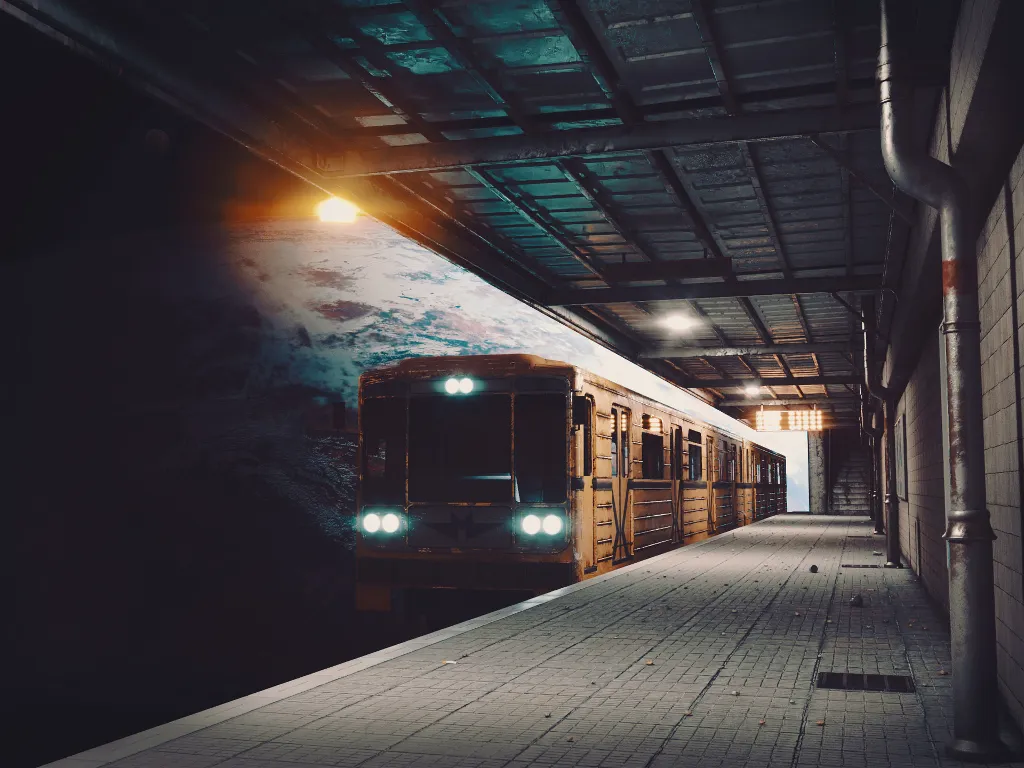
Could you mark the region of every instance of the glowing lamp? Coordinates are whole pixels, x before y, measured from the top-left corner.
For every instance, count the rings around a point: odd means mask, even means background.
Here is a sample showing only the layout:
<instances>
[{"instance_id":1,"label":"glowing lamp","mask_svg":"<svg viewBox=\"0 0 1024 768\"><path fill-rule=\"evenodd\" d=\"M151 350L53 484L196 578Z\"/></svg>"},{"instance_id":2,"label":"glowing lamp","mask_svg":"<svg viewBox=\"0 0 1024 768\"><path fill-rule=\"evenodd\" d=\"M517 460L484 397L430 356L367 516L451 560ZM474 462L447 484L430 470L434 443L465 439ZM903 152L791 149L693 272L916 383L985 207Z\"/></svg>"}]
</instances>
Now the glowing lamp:
<instances>
[{"instance_id":1,"label":"glowing lamp","mask_svg":"<svg viewBox=\"0 0 1024 768\"><path fill-rule=\"evenodd\" d=\"M346 223L354 223L360 213L360 209L355 205L349 201L334 197L330 197L317 205L316 211L321 221L325 222Z\"/></svg>"}]
</instances>

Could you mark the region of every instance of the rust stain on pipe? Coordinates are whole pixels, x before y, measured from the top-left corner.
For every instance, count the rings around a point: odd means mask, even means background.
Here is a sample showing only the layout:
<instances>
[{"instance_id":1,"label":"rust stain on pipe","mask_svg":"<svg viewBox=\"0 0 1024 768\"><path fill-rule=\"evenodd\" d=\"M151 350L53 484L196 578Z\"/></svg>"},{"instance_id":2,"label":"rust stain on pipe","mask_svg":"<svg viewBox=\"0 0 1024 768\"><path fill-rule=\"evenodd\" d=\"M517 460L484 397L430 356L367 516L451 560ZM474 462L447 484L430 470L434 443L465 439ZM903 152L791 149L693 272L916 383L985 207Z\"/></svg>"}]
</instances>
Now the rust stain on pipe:
<instances>
[{"instance_id":1,"label":"rust stain on pipe","mask_svg":"<svg viewBox=\"0 0 1024 768\"><path fill-rule=\"evenodd\" d=\"M942 277L943 293L971 291L976 290L977 283L976 278L976 271L974 261L970 259L958 260L942 261Z\"/></svg>"}]
</instances>

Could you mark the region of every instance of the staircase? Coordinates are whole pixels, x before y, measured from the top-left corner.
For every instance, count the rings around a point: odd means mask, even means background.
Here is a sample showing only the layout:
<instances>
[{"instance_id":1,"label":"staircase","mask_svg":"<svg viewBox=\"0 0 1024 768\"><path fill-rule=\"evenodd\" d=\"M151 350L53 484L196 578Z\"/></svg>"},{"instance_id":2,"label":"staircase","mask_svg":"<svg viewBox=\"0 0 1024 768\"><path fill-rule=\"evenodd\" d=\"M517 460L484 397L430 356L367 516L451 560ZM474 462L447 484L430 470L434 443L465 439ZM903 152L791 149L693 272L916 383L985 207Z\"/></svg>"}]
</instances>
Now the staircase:
<instances>
[{"instance_id":1,"label":"staircase","mask_svg":"<svg viewBox=\"0 0 1024 768\"><path fill-rule=\"evenodd\" d=\"M857 444L847 444L842 451L837 450L834 454L833 479L831 494L830 515L870 516L870 455L867 449Z\"/></svg>"}]
</instances>

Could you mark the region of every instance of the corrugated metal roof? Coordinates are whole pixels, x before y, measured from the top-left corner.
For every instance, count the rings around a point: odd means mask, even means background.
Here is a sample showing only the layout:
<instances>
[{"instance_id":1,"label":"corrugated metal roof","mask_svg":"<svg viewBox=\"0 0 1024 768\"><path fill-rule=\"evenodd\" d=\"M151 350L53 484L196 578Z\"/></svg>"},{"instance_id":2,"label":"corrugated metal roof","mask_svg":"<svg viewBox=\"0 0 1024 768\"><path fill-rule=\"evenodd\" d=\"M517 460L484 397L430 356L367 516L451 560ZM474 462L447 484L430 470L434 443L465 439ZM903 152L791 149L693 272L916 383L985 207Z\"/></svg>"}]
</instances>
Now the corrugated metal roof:
<instances>
[{"instance_id":1,"label":"corrugated metal roof","mask_svg":"<svg viewBox=\"0 0 1024 768\"><path fill-rule=\"evenodd\" d=\"M194 89L171 93L208 119L314 183L354 198L365 210L531 303L544 306L556 292L611 289L601 301L571 302L560 316L578 319L594 337L628 355L675 346L799 345L771 354L644 359L657 372L685 386L714 380L716 392L742 391L743 381L781 379L768 392L791 398L814 394L857 406L850 387L832 380L855 380L856 354L855 290L880 287L886 260L899 261L908 225L892 209L910 207L892 188L881 162L878 131L856 109L876 102L877 0L307 0L256 4L243 0L156 0L147 4L120 0L88 8L111 35L122 31ZM746 294L745 279L786 280L794 294ZM658 322L674 312L697 319L695 328L675 335ZM622 288L662 287L675 299L652 301ZM373 177L335 172L373 156ZM850 354L811 351L806 344L849 343ZM609 269L624 264L638 267L626 284ZM639 142L639 130L667 124L669 131ZM697 142L684 136L693 125L711 137ZM694 284L711 284L711 293L688 295ZM827 378L827 383L799 384L805 377Z\"/></svg>"}]
</instances>

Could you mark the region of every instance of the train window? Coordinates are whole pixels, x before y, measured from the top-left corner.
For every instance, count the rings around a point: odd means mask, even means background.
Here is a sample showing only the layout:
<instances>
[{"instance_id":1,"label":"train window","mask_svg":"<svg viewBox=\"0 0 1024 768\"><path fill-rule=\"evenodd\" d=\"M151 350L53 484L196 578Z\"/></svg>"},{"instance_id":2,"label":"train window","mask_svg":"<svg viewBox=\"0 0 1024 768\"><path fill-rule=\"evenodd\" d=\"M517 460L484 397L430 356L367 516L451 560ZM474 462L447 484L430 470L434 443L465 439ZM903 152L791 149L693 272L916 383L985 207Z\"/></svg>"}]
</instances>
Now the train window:
<instances>
[{"instance_id":1,"label":"train window","mask_svg":"<svg viewBox=\"0 0 1024 768\"><path fill-rule=\"evenodd\" d=\"M619 410L613 408L611 412L611 423L610 432L611 450L610 454L611 462L611 477L618 477L619 436L618 431Z\"/></svg>"},{"instance_id":2,"label":"train window","mask_svg":"<svg viewBox=\"0 0 1024 768\"><path fill-rule=\"evenodd\" d=\"M544 502L561 502L565 500L567 488L567 404L565 395L559 393L517 394L514 405L515 421L514 465L515 471L516 501L533 503Z\"/></svg>"},{"instance_id":3,"label":"train window","mask_svg":"<svg viewBox=\"0 0 1024 768\"><path fill-rule=\"evenodd\" d=\"M511 396L494 394L468 397L419 397L411 399L409 418L409 496L411 501L445 502L495 502L512 500L512 451Z\"/></svg>"},{"instance_id":4,"label":"train window","mask_svg":"<svg viewBox=\"0 0 1024 768\"><path fill-rule=\"evenodd\" d=\"M662 435L643 431L641 444L642 476L646 479L664 479L664 440Z\"/></svg>"},{"instance_id":5,"label":"train window","mask_svg":"<svg viewBox=\"0 0 1024 768\"><path fill-rule=\"evenodd\" d=\"M726 479L727 466L726 453L726 448L723 442L716 453L716 460L714 470L714 481L720 481Z\"/></svg>"},{"instance_id":6,"label":"train window","mask_svg":"<svg viewBox=\"0 0 1024 768\"><path fill-rule=\"evenodd\" d=\"M735 443L729 446L728 457L728 475L727 479L731 482L736 481L736 466L737 456Z\"/></svg>"},{"instance_id":7,"label":"train window","mask_svg":"<svg viewBox=\"0 0 1024 768\"><path fill-rule=\"evenodd\" d=\"M698 481L702 479L702 449L700 444L692 444L689 446L688 459L688 479L692 481Z\"/></svg>"},{"instance_id":8,"label":"train window","mask_svg":"<svg viewBox=\"0 0 1024 768\"><path fill-rule=\"evenodd\" d=\"M629 442L630 434L629 411L613 407L612 412L611 437L611 475L615 477L620 475L624 477L630 477L630 446Z\"/></svg>"},{"instance_id":9,"label":"train window","mask_svg":"<svg viewBox=\"0 0 1024 768\"><path fill-rule=\"evenodd\" d=\"M702 443L703 439L701 433L695 430L688 430L688 441L694 443Z\"/></svg>"},{"instance_id":10,"label":"train window","mask_svg":"<svg viewBox=\"0 0 1024 768\"><path fill-rule=\"evenodd\" d=\"M583 465L578 471L581 476L592 476L593 458L593 440L592 436L593 408L593 403L590 398L583 396L576 396L573 401L573 422L574 428L582 428L583 456Z\"/></svg>"},{"instance_id":11,"label":"train window","mask_svg":"<svg viewBox=\"0 0 1024 768\"><path fill-rule=\"evenodd\" d=\"M404 398L369 398L364 400L362 407L361 424L363 447L363 499L372 503L405 503L406 422L407 402Z\"/></svg>"},{"instance_id":12,"label":"train window","mask_svg":"<svg viewBox=\"0 0 1024 768\"><path fill-rule=\"evenodd\" d=\"M683 480L682 473L684 448L682 430L680 427L672 427L671 458L671 475L673 479Z\"/></svg>"}]
</instances>

